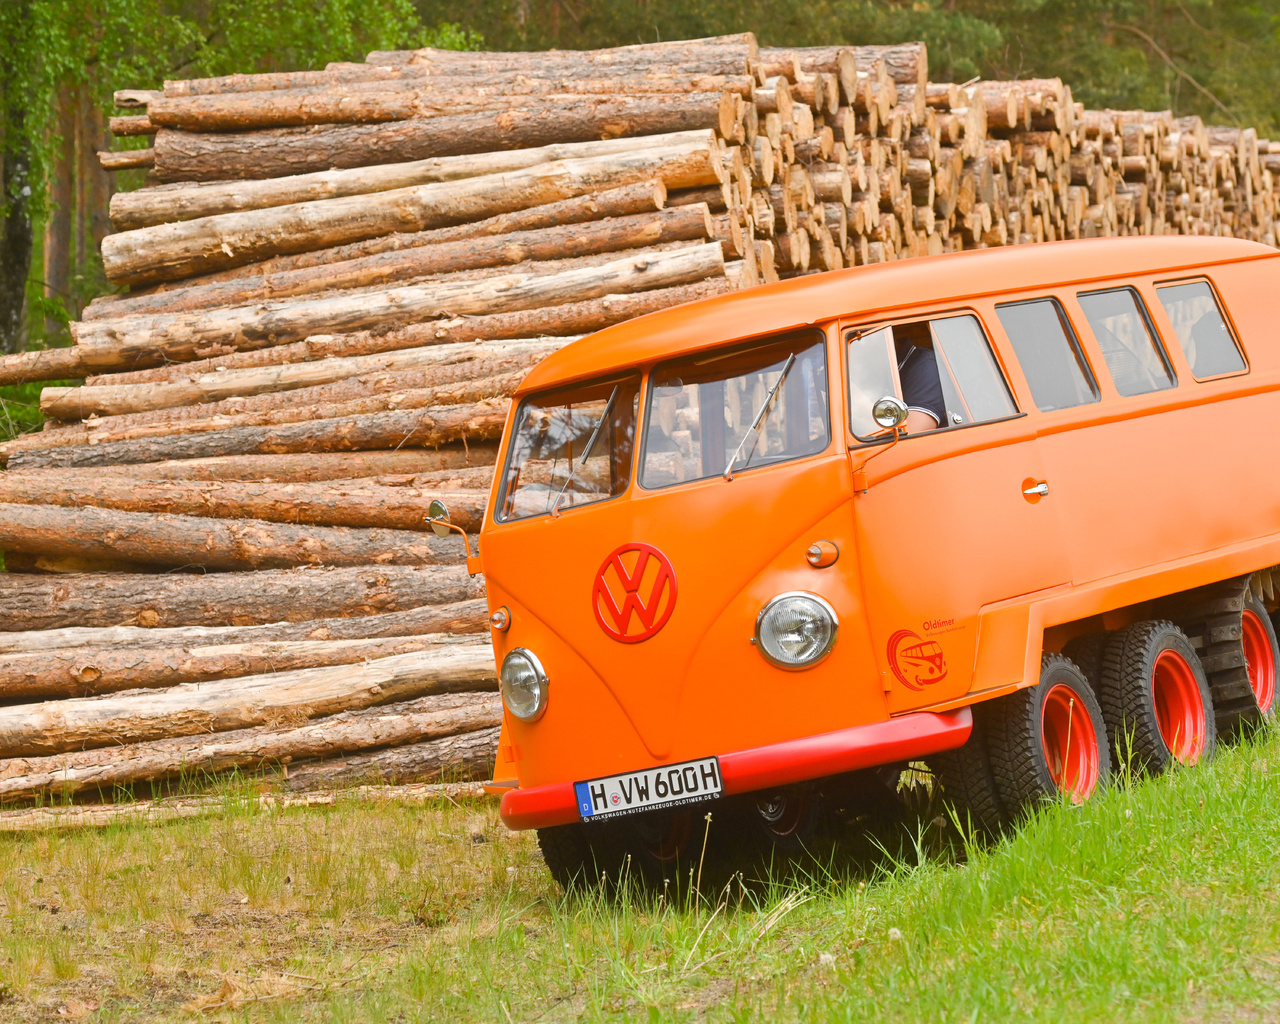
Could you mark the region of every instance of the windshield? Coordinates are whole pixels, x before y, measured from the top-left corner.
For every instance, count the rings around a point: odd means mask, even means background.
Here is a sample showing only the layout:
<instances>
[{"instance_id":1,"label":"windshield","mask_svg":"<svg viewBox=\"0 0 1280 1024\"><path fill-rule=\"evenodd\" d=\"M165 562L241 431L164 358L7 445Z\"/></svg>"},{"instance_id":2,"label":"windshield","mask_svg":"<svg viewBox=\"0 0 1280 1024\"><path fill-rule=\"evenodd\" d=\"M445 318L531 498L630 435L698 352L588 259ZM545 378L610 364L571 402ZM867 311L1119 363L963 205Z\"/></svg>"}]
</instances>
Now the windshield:
<instances>
[{"instance_id":1,"label":"windshield","mask_svg":"<svg viewBox=\"0 0 1280 1024\"><path fill-rule=\"evenodd\" d=\"M726 352L704 353L658 367L651 373L640 484L650 489L742 471L821 452L828 446L830 437L825 338L820 331L807 331L778 338L770 338ZM769 400L770 392L781 381L776 394Z\"/></svg>"},{"instance_id":2,"label":"windshield","mask_svg":"<svg viewBox=\"0 0 1280 1024\"><path fill-rule=\"evenodd\" d=\"M630 478L640 383L639 376L629 376L528 397L519 407L499 497L498 521L508 521L565 510L622 494Z\"/></svg>"}]
</instances>

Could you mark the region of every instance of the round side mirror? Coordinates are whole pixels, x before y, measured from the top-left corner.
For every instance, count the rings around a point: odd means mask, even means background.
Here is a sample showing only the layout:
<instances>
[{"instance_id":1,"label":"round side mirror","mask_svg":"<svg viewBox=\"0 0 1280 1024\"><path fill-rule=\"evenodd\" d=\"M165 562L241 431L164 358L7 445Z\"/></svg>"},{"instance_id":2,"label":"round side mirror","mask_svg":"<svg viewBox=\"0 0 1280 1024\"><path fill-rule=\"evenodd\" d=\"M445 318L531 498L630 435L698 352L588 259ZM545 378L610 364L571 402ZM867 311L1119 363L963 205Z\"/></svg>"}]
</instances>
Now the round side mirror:
<instances>
[{"instance_id":1,"label":"round side mirror","mask_svg":"<svg viewBox=\"0 0 1280 1024\"><path fill-rule=\"evenodd\" d=\"M894 429L902 426L909 414L908 406L895 396L886 396L877 400L872 406L872 416L875 422L880 426L887 429Z\"/></svg>"},{"instance_id":2,"label":"round side mirror","mask_svg":"<svg viewBox=\"0 0 1280 1024\"><path fill-rule=\"evenodd\" d=\"M451 531L448 525L450 518L450 514L446 505L440 499L433 499L428 506L426 520L431 529L437 536L442 538L448 536Z\"/></svg>"}]
</instances>

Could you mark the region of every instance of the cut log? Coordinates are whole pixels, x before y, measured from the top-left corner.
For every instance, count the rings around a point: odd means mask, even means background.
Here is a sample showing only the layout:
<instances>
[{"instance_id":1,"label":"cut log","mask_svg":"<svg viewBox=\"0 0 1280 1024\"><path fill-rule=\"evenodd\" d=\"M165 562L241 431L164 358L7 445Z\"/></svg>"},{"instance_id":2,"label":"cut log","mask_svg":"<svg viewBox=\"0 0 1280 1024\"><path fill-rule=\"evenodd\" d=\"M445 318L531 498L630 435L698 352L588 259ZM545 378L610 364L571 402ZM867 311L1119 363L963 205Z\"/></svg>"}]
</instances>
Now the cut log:
<instances>
[{"instance_id":1,"label":"cut log","mask_svg":"<svg viewBox=\"0 0 1280 1024\"><path fill-rule=\"evenodd\" d=\"M408 449L361 452L324 452L277 455L263 454L244 456L121 464L95 469L98 474L121 475L136 479L217 480L270 480L287 483L360 478L389 473L429 473L441 468L452 474L469 465L483 465L489 473L496 458L496 444L491 442L471 443L436 449ZM52 475L76 470L44 470Z\"/></svg>"},{"instance_id":2,"label":"cut log","mask_svg":"<svg viewBox=\"0 0 1280 1024\"><path fill-rule=\"evenodd\" d=\"M184 575L91 574L53 577L9 575L0 589L0 621L13 630L40 630L79 626L239 626L373 615L429 605L450 604L483 596L483 579L470 577L461 566L412 567L384 566L374 567L259 571L251 579L239 574Z\"/></svg>"},{"instance_id":3,"label":"cut log","mask_svg":"<svg viewBox=\"0 0 1280 1024\"><path fill-rule=\"evenodd\" d=\"M715 66L715 73L741 73L722 68L747 68L754 62L759 49L753 34L748 32L731 35L648 43L581 51L559 50L526 52L460 51L426 48L396 51L373 51L366 56L367 65L414 65L433 75L486 75L502 69L526 72L546 67L564 67L568 73L582 74L588 69L610 68L616 74L623 68L634 69L638 74L654 68L666 69L686 64Z\"/></svg>"},{"instance_id":4,"label":"cut log","mask_svg":"<svg viewBox=\"0 0 1280 1024\"><path fill-rule=\"evenodd\" d=\"M501 214L481 220L423 232L397 233L354 243L283 256L173 282L160 283L127 296L117 295L96 298L84 311L84 320L114 314L110 308L136 295L149 295L197 286L340 262L351 259L425 245L596 220L664 209L667 191L661 180L654 179ZM137 193L116 193L120 196Z\"/></svg>"},{"instance_id":5,"label":"cut log","mask_svg":"<svg viewBox=\"0 0 1280 1024\"><path fill-rule=\"evenodd\" d=\"M214 736L192 736L32 758L15 758L0 762L0 800L9 801L41 793L67 794L205 773L211 774L234 769L254 769L298 760L412 744L498 727L503 709L497 695L485 694L440 694L384 706L344 712L294 727L262 727L228 731Z\"/></svg>"},{"instance_id":6,"label":"cut log","mask_svg":"<svg viewBox=\"0 0 1280 1024\"><path fill-rule=\"evenodd\" d=\"M114 116L109 119L109 130L118 137L153 135L157 130L158 126L145 115L139 116Z\"/></svg>"},{"instance_id":7,"label":"cut log","mask_svg":"<svg viewBox=\"0 0 1280 1024\"><path fill-rule=\"evenodd\" d=\"M151 649L206 645L257 644L285 641L320 641L423 636L437 633L464 634L488 633L488 602L482 598L442 605L426 605L401 611L346 618L336 618L246 626L187 626L147 628L142 626L77 627L0 633L0 655L20 655L76 648Z\"/></svg>"},{"instance_id":8,"label":"cut log","mask_svg":"<svg viewBox=\"0 0 1280 1024\"><path fill-rule=\"evenodd\" d=\"M539 147L555 144L709 129L733 138L737 121L735 95L727 91L676 95L581 97L570 103L544 102L535 97L522 98L520 104L500 111L490 110L376 124L331 125L238 132L202 133L161 129L154 139L155 174L164 182L273 178L325 170Z\"/></svg>"},{"instance_id":9,"label":"cut log","mask_svg":"<svg viewBox=\"0 0 1280 1024\"><path fill-rule=\"evenodd\" d=\"M433 497L446 501L453 523L474 534L482 524L488 490L460 492L410 484L389 486L370 479L308 484L282 484L275 482L226 482L144 481L102 474L0 473L0 503L76 508L85 506L129 512L150 512L223 519L248 519L300 525L391 528L401 530L423 530L427 508Z\"/></svg>"},{"instance_id":10,"label":"cut log","mask_svg":"<svg viewBox=\"0 0 1280 1024\"><path fill-rule=\"evenodd\" d=\"M426 742L394 747L374 753L337 758L292 769L285 785L296 792L345 787L370 783L397 784L448 779L487 778L492 770L497 753L500 729L493 728L458 734Z\"/></svg>"},{"instance_id":11,"label":"cut log","mask_svg":"<svg viewBox=\"0 0 1280 1024\"><path fill-rule=\"evenodd\" d=\"M730 287L725 278L712 278L694 283L622 295L616 294L555 306L497 314L434 320L393 329L334 335L313 335L300 342L219 356L202 360L89 378L87 384L127 384L170 380L213 371L279 365L393 351L426 345L464 342L485 339L510 339L542 335L573 336L587 333L657 310L727 292ZM0 357L0 381L6 380L3 371L5 357Z\"/></svg>"},{"instance_id":12,"label":"cut log","mask_svg":"<svg viewBox=\"0 0 1280 1024\"><path fill-rule=\"evenodd\" d=\"M147 168L153 167L155 163L155 148L148 148L120 151L98 151L97 155L101 167L107 171L116 171Z\"/></svg>"},{"instance_id":13,"label":"cut log","mask_svg":"<svg viewBox=\"0 0 1280 1024\"><path fill-rule=\"evenodd\" d=\"M717 183L725 178L713 133L704 133L704 138L661 147L641 147L619 154L542 163L514 171L245 212L228 213L110 235L103 241L104 268L110 281L134 285L186 277L198 273L258 261L272 256L338 245L400 231L417 231L470 221L656 178L671 188L694 187Z\"/></svg>"},{"instance_id":14,"label":"cut log","mask_svg":"<svg viewBox=\"0 0 1280 1024\"><path fill-rule=\"evenodd\" d=\"M668 242L712 238L709 210L705 205L622 216L581 223L510 232L506 234L417 245L336 262L172 290L144 296L128 296L106 306L104 312L113 317L172 313L262 302L341 289L390 286L425 276L482 268L613 252Z\"/></svg>"},{"instance_id":15,"label":"cut log","mask_svg":"<svg viewBox=\"0 0 1280 1024\"><path fill-rule=\"evenodd\" d=\"M134 357L158 351L184 361L213 354L205 350L217 347L238 349L261 348L300 340L311 334L394 326L439 316L443 309L455 315L508 312L692 282L723 274L724 262L720 245L712 243L615 259L593 266L547 274L499 274L479 280L448 281L370 292L274 302L204 312L81 323L76 331L79 346L98 349L89 357L126 368Z\"/></svg>"},{"instance_id":16,"label":"cut log","mask_svg":"<svg viewBox=\"0 0 1280 1024\"><path fill-rule=\"evenodd\" d=\"M459 563L466 557L460 538L402 530L304 526L248 520L223 520L191 516L118 511L109 509L0 504L0 550L29 554L94 559L123 558L142 565L217 570L275 569L309 565L351 566L368 565L434 565Z\"/></svg>"},{"instance_id":17,"label":"cut log","mask_svg":"<svg viewBox=\"0 0 1280 1024\"><path fill-rule=\"evenodd\" d=\"M437 648L445 638L425 636L333 641L285 641L150 648L142 647L76 648L0 657L0 701L11 703L92 696L135 689L156 689L186 683L300 669L351 664L368 660Z\"/></svg>"},{"instance_id":18,"label":"cut log","mask_svg":"<svg viewBox=\"0 0 1280 1024\"><path fill-rule=\"evenodd\" d=\"M230 397L293 390L370 372L454 366L467 369L488 360L514 359L525 363L542 358L573 339L515 339L490 343L465 343L426 346L383 353L285 364L281 366L215 371L166 382L69 388L45 387L41 397L41 410L46 416L64 420L81 419L90 415L113 416L221 401Z\"/></svg>"},{"instance_id":19,"label":"cut log","mask_svg":"<svg viewBox=\"0 0 1280 1024\"><path fill-rule=\"evenodd\" d=\"M184 436L113 442L14 452L7 460L9 468L71 468L174 459L257 454L281 454L295 452L367 450L410 447L434 447L470 439L491 440L500 436L507 412L508 402L495 400L462 406L360 415L316 422L269 427L243 427Z\"/></svg>"},{"instance_id":20,"label":"cut log","mask_svg":"<svg viewBox=\"0 0 1280 1024\"><path fill-rule=\"evenodd\" d=\"M301 670L181 685L166 690L73 699L0 708L0 758L45 754L246 728L272 722L305 719L435 694L496 688L493 648L486 644L449 644L357 665Z\"/></svg>"},{"instance_id":21,"label":"cut log","mask_svg":"<svg viewBox=\"0 0 1280 1024\"><path fill-rule=\"evenodd\" d=\"M554 145L530 149L431 159L257 180L169 184L113 195L110 208L112 223L120 230L320 200L376 193L420 185L516 171L554 161L603 156L705 140L705 131L652 136L641 139L610 139Z\"/></svg>"}]
</instances>

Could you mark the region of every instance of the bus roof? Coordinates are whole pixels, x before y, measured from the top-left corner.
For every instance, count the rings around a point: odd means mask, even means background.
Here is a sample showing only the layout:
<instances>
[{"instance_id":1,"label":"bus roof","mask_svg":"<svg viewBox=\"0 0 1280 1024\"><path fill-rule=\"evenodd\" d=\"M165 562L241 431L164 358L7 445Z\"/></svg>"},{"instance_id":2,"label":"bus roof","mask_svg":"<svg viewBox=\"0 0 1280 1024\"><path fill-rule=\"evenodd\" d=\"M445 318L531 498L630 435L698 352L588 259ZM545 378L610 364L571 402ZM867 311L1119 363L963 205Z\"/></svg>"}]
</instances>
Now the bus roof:
<instances>
[{"instance_id":1,"label":"bus roof","mask_svg":"<svg viewBox=\"0 0 1280 1024\"><path fill-rule=\"evenodd\" d=\"M926 303L960 301L1026 289L1085 284L1130 274L1175 273L1224 262L1280 256L1280 252L1263 244L1232 238L1205 236L1136 236L1001 247L917 258L812 275L681 305L609 327L568 345L544 359L523 380L516 395L639 366L735 340L780 332L851 315L888 315Z\"/></svg>"}]
</instances>

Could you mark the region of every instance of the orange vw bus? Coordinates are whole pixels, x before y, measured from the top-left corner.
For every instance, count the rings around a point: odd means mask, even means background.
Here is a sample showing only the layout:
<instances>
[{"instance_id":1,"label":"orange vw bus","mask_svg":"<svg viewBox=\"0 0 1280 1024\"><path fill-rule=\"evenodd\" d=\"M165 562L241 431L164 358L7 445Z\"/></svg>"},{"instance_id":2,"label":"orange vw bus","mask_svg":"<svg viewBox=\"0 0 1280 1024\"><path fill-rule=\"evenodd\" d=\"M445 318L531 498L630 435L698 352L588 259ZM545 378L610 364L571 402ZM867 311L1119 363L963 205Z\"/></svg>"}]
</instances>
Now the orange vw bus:
<instances>
[{"instance_id":1,"label":"orange vw bus","mask_svg":"<svg viewBox=\"0 0 1280 1024\"><path fill-rule=\"evenodd\" d=\"M1280 563L1280 344L1275 339L1280 252L1238 239L1162 237L1078 241L961 253L828 273L681 306L604 330L548 357L522 383L510 414L477 560L486 578L505 715L495 778L509 778L500 813L511 829L537 828L548 865L561 883L623 868L653 880L719 830L727 847L802 842L831 791L876 769L889 778L906 762L928 760L948 795L981 826L997 829L1046 796L1086 800L1121 762L1152 772L1209 757L1216 739L1269 716L1275 703L1277 656L1271 567Z\"/></svg>"}]
</instances>

